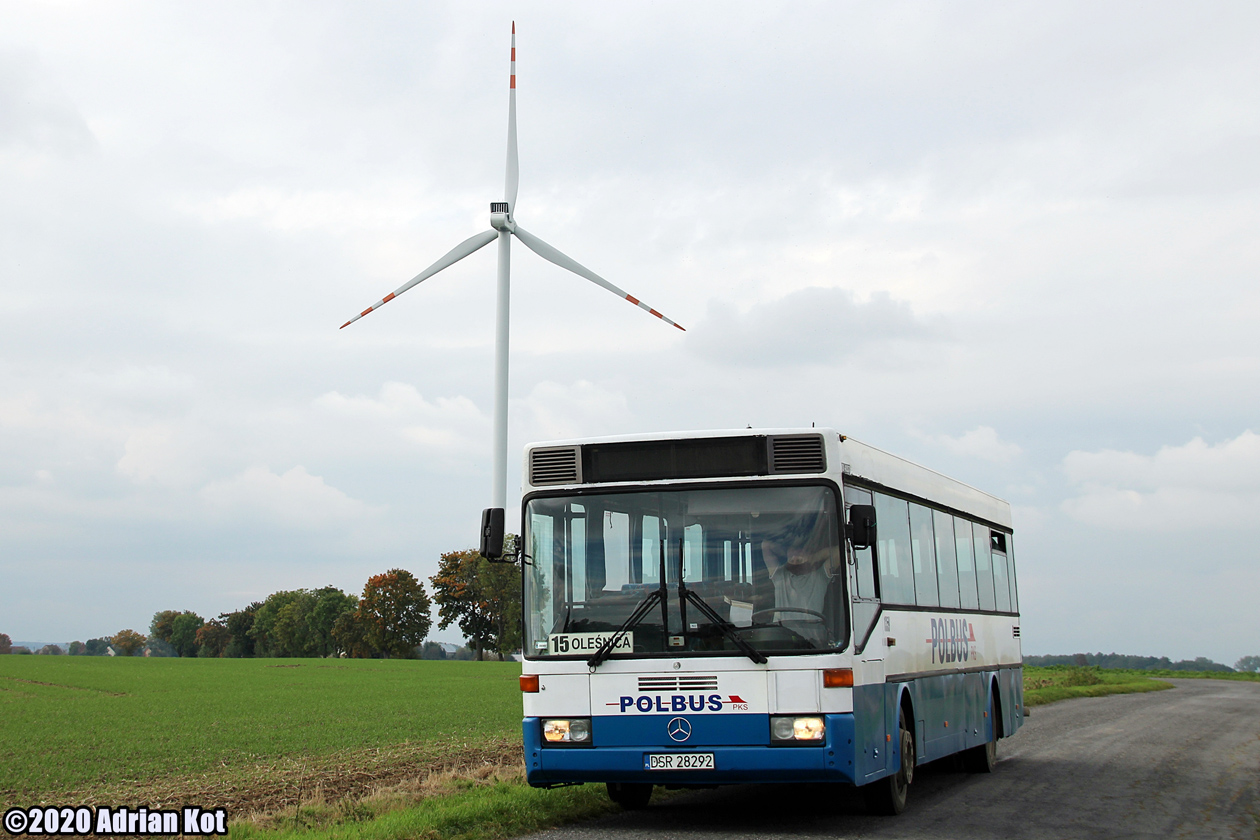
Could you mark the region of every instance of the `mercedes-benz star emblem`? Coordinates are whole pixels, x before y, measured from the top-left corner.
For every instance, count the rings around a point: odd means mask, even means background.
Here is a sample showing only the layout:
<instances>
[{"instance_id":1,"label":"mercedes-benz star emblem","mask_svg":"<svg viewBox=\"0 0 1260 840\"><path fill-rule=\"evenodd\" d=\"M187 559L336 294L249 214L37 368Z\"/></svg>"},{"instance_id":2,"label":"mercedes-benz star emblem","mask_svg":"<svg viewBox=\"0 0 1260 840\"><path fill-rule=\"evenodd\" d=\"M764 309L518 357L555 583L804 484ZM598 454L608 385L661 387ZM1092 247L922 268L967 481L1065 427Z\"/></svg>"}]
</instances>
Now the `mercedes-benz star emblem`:
<instances>
[{"instance_id":1,"label":"mercedes-benz star emblem","mask_svg":"<svg viewBox=\"0 0 1260 840\"><path fill-rule=\"evenodd\" d=\"M692 726L687 719L680 717L675 717L668 722L667 727L667 732L670 738L677 742L686 741L692 733Z\"/></svg>"}]
</instances>

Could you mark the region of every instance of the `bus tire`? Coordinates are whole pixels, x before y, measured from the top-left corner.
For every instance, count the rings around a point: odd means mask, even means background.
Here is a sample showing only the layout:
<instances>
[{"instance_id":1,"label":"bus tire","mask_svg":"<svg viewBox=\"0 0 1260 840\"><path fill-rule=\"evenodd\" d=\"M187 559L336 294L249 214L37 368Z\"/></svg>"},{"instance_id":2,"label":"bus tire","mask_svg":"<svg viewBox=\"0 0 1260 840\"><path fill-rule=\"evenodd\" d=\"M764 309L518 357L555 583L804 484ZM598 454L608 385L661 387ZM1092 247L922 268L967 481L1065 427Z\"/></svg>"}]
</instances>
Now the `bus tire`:
<instances>
[{"instance_id":1,"label":"bus tire","mask_svg":"<svg viewBox=\"0 0 1260 840\"><path fill-rule=\"evenodd\" d=\"M901 709L899 716L899 726L900 766L896 773L865 786L862 788L867 808L871 813L889 816L900 814L906 807L909 787L913 780L916 764L916 756L913 735L909 728L905 710Z\"/></svg>"},{"instance_id":2,"label":"bus tire","mask_svg":"<svg viewBox=\"0 0 1260 840\"><path fill-rule=\"evenodd\" d=\"M993 773L997 760L997 741L999 734L999 721L1000 707L996 701L990 704L991 708L990 713L991 718L989 739L985 744L967 749L962 754L964 770L971 773Z\"/></svg>"},{"instance_id":3,"label":"bus tire","mask_svg":"<svg viewBox=\"0 0 1260 840\"><path fill-rule=\"evenodd\" d=\"M626 783L610 782L606 784L609 798L627 810L637 810L646 807L652 794L653 785L648 783Z\"/></svg>"}]
</instances>

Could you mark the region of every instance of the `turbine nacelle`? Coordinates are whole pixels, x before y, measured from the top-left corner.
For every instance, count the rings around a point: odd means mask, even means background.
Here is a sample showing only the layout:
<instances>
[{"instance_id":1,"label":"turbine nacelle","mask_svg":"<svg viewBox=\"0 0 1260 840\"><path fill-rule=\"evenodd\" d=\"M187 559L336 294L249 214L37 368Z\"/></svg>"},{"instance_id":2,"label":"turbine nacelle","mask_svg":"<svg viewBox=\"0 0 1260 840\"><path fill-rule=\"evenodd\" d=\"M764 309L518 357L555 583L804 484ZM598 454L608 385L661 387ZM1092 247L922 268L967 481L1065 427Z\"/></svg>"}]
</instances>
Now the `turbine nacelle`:
<instances>
[{"instance_id":1,"label":"turbine nacelle","mask_svg":"<svg viewBox=\"0 0 1260 840\"><path fill-rule=\"evenodd\" d=\"M491 210L490 223L492 228L501 231L514 232L515 226L512 221L508 202L492 202L490 206Z\"/></svg>"}]
</instances>

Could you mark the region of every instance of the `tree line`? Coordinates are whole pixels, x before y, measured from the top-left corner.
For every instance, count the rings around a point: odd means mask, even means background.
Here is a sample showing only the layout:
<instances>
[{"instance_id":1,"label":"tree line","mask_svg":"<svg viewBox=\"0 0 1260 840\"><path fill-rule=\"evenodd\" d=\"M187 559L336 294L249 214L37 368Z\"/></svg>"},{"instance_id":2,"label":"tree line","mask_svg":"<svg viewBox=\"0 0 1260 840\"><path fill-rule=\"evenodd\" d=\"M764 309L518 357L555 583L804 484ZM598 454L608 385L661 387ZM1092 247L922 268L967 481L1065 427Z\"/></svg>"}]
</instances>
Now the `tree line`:
<instances>
[{"instance_id":1,"label":"tree line","mask_svg":"<svg viewBox=\"0 0 1260 840\"><path fill-rule=\"evenodd\" d=\"M277 592L242 608L207 619L190 610L160 610L152 618L147 636L129 628L110 636L71 643L67 652L71 655L144 655L217 658L270 657L447 658L437 643L424 643L432 624L431 606L437 604L440 630L456 624L467 639L471 658L481 659L488 653L502 659L521 648L521 582L519 568L513 564L491 563L473 549L441 554L438 572L429 579L433 594L408 570L396 568L369 578L359 598L329 585L315 590L300 589ZM25 649L14 649L8 636L0 633L0 653L31 652ZM39 653L64 653L57 645L49 645Z\"/></svg>"},{"instance_id":2,"label":"tree line","mask_svg":"<svg viewBox=\"0 0 1260 840\"><path fill-rule=\"evenodd\" d=\"M1166 657L1123 655L1114 653L1106 654L1100 653L1090 654L1024 656L1023 665L1039 667L1060 665L1093 666L1112 669L1188 671L1253 672L1260 671L1260 656L1244 656L1237 661L1233 668L1205 657L1198 657L1193 660L1172 661Z\"/></svg>"}]
</instances>

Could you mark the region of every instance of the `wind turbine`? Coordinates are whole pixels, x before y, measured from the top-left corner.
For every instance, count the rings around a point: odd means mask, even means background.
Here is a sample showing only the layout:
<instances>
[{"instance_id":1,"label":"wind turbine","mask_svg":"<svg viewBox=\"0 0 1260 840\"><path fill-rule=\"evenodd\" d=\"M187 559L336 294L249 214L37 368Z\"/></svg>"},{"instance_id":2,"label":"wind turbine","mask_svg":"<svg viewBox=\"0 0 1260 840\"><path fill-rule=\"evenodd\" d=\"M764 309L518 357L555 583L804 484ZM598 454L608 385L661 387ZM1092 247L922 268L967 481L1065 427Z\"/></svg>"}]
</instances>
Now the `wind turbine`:
<instances>
[{"instance_id":1,"label":"wind turbine","mask_svg":"<svg viewBox=\"0 0 1260 840\"><path fill-rule=\"evenodd\" d=\"M680 330L684 328L519 226L514 217L518 187L518 163L516 119L515 26L513 21L512 35L505 196L505 202L491 202L490 230L475 235L462 242L422 272L342 325L342 329L422 282L497 239L498 257L494 383L494 413L492 439L491 507L483 511L481 530L480 553L487 558L502 557L506 494L510 247L511 237L515 236L527 247L543 258L608 290Z\"/></svg>"}]
</instances>

